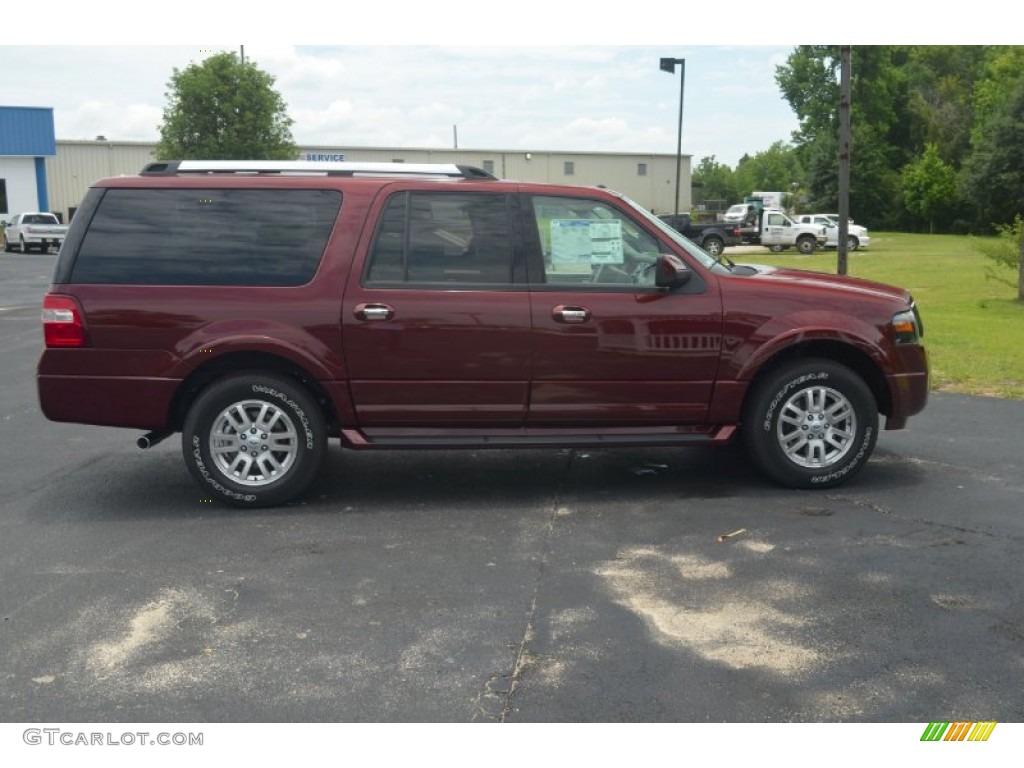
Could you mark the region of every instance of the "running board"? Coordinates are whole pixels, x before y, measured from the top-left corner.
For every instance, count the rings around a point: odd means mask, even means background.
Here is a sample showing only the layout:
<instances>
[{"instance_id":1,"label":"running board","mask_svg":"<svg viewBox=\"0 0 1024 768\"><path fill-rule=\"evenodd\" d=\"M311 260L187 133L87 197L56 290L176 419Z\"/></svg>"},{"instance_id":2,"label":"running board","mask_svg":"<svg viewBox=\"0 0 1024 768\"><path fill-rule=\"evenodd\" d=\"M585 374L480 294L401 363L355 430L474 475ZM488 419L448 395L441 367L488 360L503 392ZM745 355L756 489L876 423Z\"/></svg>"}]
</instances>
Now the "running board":
<instances>
[{"instance_id":1,"label":"running board","mask_svg":"<svg viewBox=\"0 0 1024 768\"><path fill-rule=\"evenodd\" d=\"M701 427L617 428L600 430L531 428L483 430L453 429L448 430L400 428L344 429L340 432L343 444L354 449L409 448L470 448L617 447L652 447L728 443L736 431L735 424L715 427Z\"/></svg>"}]
</instances>

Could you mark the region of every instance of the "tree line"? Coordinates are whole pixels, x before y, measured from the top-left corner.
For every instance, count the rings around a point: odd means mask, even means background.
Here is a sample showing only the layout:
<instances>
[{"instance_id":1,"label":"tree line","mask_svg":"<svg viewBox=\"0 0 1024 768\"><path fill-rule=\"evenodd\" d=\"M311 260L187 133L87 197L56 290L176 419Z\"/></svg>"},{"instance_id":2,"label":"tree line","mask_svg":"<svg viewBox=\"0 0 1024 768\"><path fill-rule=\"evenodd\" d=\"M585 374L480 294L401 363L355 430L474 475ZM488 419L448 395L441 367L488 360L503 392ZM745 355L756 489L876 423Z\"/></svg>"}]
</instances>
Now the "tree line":
<instances>
[{"instance_id":1,"label":"tree line","mask_svg":"<svg viewBox=\"0 0 1024 768\"><path fill-rule=\"evenodd\" d=\"M990 233L1014 221L1024 210L1024 46L854 46L852 54L851 103L850 211L854 220L879 230ZM741 158L734 170L712 156L702 158L693 171L694 199L737 202L753 190L779 190L789 194L789 204L801 210L838 210L839 46L798 46L775 72L776 83L800 121L791 142L777 142L766 150Z\"/></svg>"}]
</instances>

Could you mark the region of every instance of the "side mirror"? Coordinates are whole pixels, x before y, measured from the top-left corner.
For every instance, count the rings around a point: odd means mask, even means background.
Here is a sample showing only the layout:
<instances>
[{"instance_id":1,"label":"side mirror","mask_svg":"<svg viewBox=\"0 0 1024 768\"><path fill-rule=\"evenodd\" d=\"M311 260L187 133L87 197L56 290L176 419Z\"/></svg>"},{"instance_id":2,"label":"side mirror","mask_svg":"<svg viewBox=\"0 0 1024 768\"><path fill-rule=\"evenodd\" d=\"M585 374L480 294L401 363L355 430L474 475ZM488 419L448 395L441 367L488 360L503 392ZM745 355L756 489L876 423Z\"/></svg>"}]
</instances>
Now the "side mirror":
<instances>
[{"instance_id":1,"label":"side mirror","mask_svg":"<svg viewBox=\"0 0 1024 768\"><path fill-rule=\"evenodd\" d=\"M660 254L656 265L655 282L656 286L671 289L678 287L689 281L692 275L692 270L677 256L673 254Z\"/></svg>"}]
</instances>

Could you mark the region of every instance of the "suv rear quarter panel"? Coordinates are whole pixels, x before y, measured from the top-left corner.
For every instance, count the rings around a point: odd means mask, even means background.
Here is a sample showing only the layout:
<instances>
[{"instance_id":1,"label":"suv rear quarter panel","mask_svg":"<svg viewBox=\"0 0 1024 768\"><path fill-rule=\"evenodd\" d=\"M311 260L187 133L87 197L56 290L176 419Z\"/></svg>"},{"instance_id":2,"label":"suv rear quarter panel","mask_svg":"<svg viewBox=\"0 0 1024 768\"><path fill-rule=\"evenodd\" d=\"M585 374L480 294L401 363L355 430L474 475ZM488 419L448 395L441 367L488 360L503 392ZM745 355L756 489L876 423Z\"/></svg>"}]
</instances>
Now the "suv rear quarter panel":
<instances>
[{"instance_id":1,"label":"suv rear quarter panel","mask_svg":"<svg viewBox=\"0 0 1024 768\"><path fill-rule=\"evenodd\" d=\"M170 406L180 384L190 373L226 354L241 351L275 354L301 368L327 388L337 414L349 413L344 360L340 335L340 310L352 256L361 237L366 208L382 182L376 179L364 184L346 180L340 212L312 281L299 287L134 285L54 283L50 291L74 297L82 307L89 345L81 349L45 349L38 367L39 394L45 415L52 420L149 429L159 429L170 424ZM318 184L302 178L203 178L127 178L101 182L98 186L153 188L312 188ZM57 275L67 280L75 253L68 252L58 266ZM330 180L318 180L323 188L333 188Z\"/></svg>"}]
</instances>

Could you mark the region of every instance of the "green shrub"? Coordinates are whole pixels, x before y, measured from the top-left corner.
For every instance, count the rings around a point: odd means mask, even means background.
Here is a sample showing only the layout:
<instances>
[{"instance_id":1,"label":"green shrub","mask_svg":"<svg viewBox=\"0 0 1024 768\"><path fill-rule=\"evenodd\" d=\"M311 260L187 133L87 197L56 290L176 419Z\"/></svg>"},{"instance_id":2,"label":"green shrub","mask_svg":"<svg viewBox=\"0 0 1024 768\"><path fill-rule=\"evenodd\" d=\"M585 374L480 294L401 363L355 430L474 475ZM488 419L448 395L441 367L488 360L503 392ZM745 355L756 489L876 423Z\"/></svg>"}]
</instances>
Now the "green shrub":
<instances>
[{"instance_id":1,"label":"green shrub","mask_svg":"<svg viewBox=\"0 0 1024 768\"><path fill-rule=\"evenodd\" d=\"M997 225L998 237L984 239L972 238L972 246L993 264L986 267L986 276L1017 289L1021 268L1021 247L1024 234L1024 219L1018 214L1012 224Z\"/></svg>"}]
</instances>

